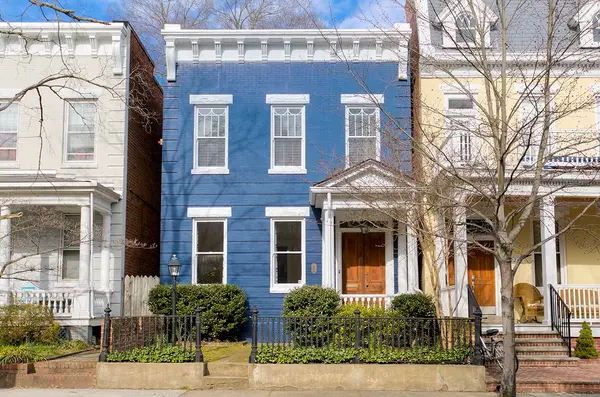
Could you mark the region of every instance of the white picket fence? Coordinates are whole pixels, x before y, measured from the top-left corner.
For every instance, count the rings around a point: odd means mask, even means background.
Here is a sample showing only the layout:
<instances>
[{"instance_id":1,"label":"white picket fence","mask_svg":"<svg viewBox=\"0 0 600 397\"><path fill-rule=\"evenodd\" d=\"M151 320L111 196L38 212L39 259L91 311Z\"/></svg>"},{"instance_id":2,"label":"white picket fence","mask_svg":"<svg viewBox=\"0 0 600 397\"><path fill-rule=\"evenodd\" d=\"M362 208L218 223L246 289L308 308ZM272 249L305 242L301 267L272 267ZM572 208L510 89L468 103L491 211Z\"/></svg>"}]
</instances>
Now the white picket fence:
<instances>
[{"instance_id":1,"label":"white picket fence","mask_svg":"<svg viewBox=\"0 0 600 397\"><path fill-rule=\"evenodd\" d=\"M123 291L124 295L123 304L123 315L128 316L141 316L152 315L148 305L148 296L151 289L160 283L159 277L137 276L125 276L124 281L124 287Z\"/></svg>"}]
</instances>

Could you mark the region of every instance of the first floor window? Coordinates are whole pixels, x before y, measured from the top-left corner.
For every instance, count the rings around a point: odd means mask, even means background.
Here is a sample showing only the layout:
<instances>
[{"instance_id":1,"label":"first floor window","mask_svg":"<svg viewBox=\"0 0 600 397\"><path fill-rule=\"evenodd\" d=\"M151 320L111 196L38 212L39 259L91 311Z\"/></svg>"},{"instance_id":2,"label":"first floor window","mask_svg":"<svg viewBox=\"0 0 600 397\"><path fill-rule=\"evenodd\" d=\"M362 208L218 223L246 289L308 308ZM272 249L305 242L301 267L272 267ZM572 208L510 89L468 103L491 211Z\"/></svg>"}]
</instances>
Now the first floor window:
<instances>
[{"instance_id":1,"label":"first floor window","mask_svg":"<svg viewBox=\"0 0 600 397\"><path fill-rule=\"evenodd\" d=\"M228 127L228 106L222 106L220 107L196 107L195 129L196 133L195 152L196 161L195 168L200 169L223 168L227 168L227 149Z\"/></svg>"},{"instance_id":2,"label":"first floor window","mask_svg":"<svg viewBox=\"0 0 600 397\"><path fill-rule=\"evenodd\" d=\"M293 288L304 283L304 221L303 219L296 220L282 219L283 220L272 219L272 257L271 266L272 288L275 292L287 292Z\"/></svg>"},{"instance_id":3,"label":"first floor window","mask_svg":"<svg viewBox=\"0 0 600 397\"><path fill-rule=\"evenodd\" d=\"M538 288L543 286L543 265L542 246L538 246L535 250L533 254L534 276L535 280L535 284ZM561 238L559 235L553 239L555 239L556 249L556 260L557 282L558 284L562 284L562 275L561 268L562 270L561 255L562 250ZM538 220L533 220L533 245L541 243L541 222ZM558 224L556 224L556 230L560 230Z\"/></svg>"},{"instance_id":4,"label":"first floor window","mask_svg":"<svg viewBox=\"0 0 600 397\"><path fill-rule=\"evenodd\" d=\"M95 124L96 110L96 104L92 102L67 102L67 121L66 144L66 161L94 161L95 132L96 128Z\"/></svg>"},{"instance_id":5,"label":"first floor window","mask_svg":"<svg viewBox=\"0 0 600 397\"><path fill-rule=\"evenodd\" d=\"M65 215L62 236L62 248L61 252L62 260L62 269L61 273L62 279L68 280L73 279L78 279L79 275L80 251L80 215Z\"/></svg>"},{"instance_id":6,"label":"first floor window","mask_svg":"<svg viewBox=\"0 0 600 397\"><path fill-rule=\"evenodd\" d=\"M196 282L199 284L219 284L224 283L224 270L226 258L226 221L214 221L195 221L196 237L196 250L195 254L196 260Z\"/></svg>"},{"instance_id":7,"label":"first floor window","mask_svg":"<svg viewBox=\"0 0 600 397\"><path fill-rule=\"evenodd\" d=\"M14 103L0 112L0 161L16 161L17 142L18 122L18 104ZM0 103L0 106L5 105Z\"/></svg>"},{"instance_id":8,"label":"first floor window","mask_svg":"<svg viewBox=\"0 0 600 397\"><path fill-rule=\"evenodd\" d=\"M347 148L347 166L352 166L368 159L379 159L380 146L380 134L379 136L380 125L379 108L371 106L363 106L359 107L346 107L346 114Z\"/></svg>"}]
</instances>

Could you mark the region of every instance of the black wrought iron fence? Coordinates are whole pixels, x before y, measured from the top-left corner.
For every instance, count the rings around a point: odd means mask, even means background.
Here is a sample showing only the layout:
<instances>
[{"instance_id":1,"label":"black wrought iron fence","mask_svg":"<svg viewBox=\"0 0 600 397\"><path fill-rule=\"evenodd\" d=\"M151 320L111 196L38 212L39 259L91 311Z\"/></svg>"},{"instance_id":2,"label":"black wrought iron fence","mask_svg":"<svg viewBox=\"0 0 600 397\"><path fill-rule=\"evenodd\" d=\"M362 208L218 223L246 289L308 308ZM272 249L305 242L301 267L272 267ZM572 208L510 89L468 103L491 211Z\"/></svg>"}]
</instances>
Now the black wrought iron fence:
<instances>
[{"instance_id":1,"label":"black wrought iron fence","mask_svg":"<svg viewBox=\"0 0 600 397\"><path fill-rule=\"evenodd\" d=\"M102 349L99 360L106 361L109 353L120 353L151 346L155 346L159 349L169 346L176 346L186 351L195 351L194 361L203 362L203 356L201 348L201 316L198 309L194 315L184 315L168 316L164 315L154 316L144 316L110 317L110 308L106 307L105 312L102 339Z\"/></svg>"},{"instance_id":2,"label":"black wrought iron fence","mask_svg":"<svg viewBox=\"0 0 600 397\"><path fill-rule=\"evenodd\" d=\"M475 323L473 319L465 318L415 318L389 317L363 317L358 309L352 317L296 317L260 316L255 308L252 313L252 345L250 363L259 363L272 362L294 356L299 352L305 352L308 357L320 356L327 360L329 352L338 356L336 360L358 363L364 362L397 363L442 363L467 364L472 361L474 350Z\"/></svg>"}]
</instances>

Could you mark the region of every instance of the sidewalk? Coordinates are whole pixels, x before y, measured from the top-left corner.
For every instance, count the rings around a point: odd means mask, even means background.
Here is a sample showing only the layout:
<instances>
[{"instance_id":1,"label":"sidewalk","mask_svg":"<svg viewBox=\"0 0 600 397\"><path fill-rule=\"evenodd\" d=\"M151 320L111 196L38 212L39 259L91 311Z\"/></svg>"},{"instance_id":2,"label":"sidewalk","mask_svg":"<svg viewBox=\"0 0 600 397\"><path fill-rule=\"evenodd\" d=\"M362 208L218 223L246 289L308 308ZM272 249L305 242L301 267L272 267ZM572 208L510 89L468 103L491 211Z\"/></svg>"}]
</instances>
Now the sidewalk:
<instances>
[{"instance_id":1,"label":"sidewalk","mask_svg":"<svg viewBox=\"0 0 600 397\"><path fill-rule=\"evenodd\" d=\"M496 393L454 393L448 392L434 393L412 392L351 392L341 391L323 392L319 391L309 392L281 391L250 391L228 390L200 390L194 391L174 390L162 391L140 390L115 390L93 389L12 389L0 390L0 397L123 397L495 397ZM519 394L520 397L543 397L554 396L551 394L544 394L534 393L532 394ZM561 397L578 396L574 395L560 394Z\"/></svg>"}]
</instances>

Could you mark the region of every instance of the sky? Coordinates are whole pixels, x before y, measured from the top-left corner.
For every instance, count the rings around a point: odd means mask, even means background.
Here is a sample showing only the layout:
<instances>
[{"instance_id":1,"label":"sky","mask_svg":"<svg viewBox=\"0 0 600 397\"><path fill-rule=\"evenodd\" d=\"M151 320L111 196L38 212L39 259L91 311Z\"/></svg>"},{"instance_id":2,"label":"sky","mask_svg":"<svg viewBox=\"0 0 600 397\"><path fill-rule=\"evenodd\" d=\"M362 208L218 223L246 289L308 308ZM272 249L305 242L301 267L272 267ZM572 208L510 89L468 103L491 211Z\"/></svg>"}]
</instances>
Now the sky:
<instances>
[{"instance_id":1,"label":"sky","mask_svg":"<svg viewBox=\"0 0 600 397\"><path fill-rule=\"evenodd\" d=\"M405 21L403 8L397 4L397 0L314 0L317 11L320 15L331 27L336 26L340 28L367 28L375 26L380 27L387 25L391 27L393 23ZM110 7L118 3L118 0L58 0L64 8L76 10L77 14L104 20L111 20ZM45 20L38 7L30 6L28 0L0 0L0 13L3 19L9 21L39 21ZM54 0L46 0L52 2Z\"/></svg>"}]
</instances>

